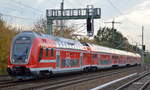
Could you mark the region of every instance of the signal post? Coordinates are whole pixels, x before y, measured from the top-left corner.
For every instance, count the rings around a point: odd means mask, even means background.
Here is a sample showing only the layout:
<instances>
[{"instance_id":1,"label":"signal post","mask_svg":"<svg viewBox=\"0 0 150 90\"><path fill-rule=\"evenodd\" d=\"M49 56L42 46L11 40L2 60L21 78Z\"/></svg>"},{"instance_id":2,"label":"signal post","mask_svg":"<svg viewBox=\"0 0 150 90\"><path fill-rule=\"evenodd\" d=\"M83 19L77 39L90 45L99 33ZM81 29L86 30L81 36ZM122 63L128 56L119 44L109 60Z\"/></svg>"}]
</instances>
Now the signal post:
<instances>
[{"instance_id":1,"label":"signal post","mask_svg":"<svg viewBox=\"0 0 150 90\"><path fill-rule=\"evenodd\" d=\"M71 20L75 19L73 20L82 19L86 19L87 21L87 35L89 36L93 36L94 30L94 19L98 19L101 18L101 9L99 8L94 8L93 5L88 5L87 8L80 9L82 8L76 9L62 9L64 10L60 9L48 9L46 10L47 24L47 33L49 34L53 34L52 28L53 20L68 20L73 19Z\"/></svg>"}]
</instances>

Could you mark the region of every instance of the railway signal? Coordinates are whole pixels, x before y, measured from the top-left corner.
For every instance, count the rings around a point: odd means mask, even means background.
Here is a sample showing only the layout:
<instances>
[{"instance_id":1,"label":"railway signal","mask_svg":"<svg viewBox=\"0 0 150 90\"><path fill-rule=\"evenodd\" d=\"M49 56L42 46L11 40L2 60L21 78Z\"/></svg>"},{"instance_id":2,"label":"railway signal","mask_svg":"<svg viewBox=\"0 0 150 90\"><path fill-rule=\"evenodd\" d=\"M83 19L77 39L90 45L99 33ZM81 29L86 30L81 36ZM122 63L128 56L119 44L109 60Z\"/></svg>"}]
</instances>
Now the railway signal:
<instances>
[{"instance_id":1,"label":"railway signal","mask_svg":"<svg viewBox=\"0 0 150 90\"><path fill-rule=\"evenodd\" d=\"M92 31L92 25L91 18L87 18L87 33L89 33L89 35Z\"/></svg>"},{"instance_id":2,"label":"railway signal","mask_svg":"<svg viewBox=\"0 0 150 90\"><path fill-rule=\"evenodd\" d=\"M64 20L75 19L73 20L82 19L86 19L87 21L87 32L88 36L92 36L94 32L94 19L98 19L101 18L101 9L99 8L94 8L93 5L88 5L87 8L80 9L82 8L76 9L61 9L63 8L59 9L48 9L46 10L47 24L47 32L48 34L52 34L52 28L53 20Z\"/></svg>"},{"instance_id":3,"label":"railway signal","mask_svg":"<svg viewBox=\"0 0 150 90\"><path fill-rule=\"evenodd\" d=\"M144 52L145 50L145 45L142 45L142 48Z\"/></svg>"}]
</instances>

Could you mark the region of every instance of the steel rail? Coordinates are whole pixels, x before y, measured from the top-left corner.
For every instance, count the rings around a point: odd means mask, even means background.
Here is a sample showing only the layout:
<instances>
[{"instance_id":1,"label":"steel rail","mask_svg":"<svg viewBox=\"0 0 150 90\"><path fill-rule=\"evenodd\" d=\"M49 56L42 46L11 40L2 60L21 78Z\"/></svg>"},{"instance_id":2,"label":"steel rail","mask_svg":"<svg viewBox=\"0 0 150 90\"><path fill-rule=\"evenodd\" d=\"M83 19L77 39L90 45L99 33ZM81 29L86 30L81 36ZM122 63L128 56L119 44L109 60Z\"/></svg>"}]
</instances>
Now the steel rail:
<instances>
[{"instance_id":1,"label":"steel rail","mask_svg":"<svg viewBox=\"0 0 150 90\"><path fill-rule=\"evenodd\" d=\"M150 80L149 80L138 90L145 90L150 83Z\"/></svg>"},{"instance_id":2,"label":"steel rail","mask_svg":"<svg viewBox=\"0 0 150 90\"><path fill-rule=\"evenodd\" d=\"M85 77L86 76L84 76L77 79L76 77L76 79L64 80L59 82L58 80L58 82L50 83L45 83L42 85L34 86L27 88L22 89L22 90L31 89L39 89L39 88L43 90L44 89L54 89L63 87L67 85L70 85L83 82L88 81L99 78L108 77L112 75L117 74L124 73L126 71L127 73L127 71L131 72L131 71L124 69L126 70L117 71L119 72L113 72L112 74L112 72L108 74L109 73L101 75L100 74L96 75L98 74Z\"/></svg>"},{"instance_id":3,"label":"steel rail","mask_svg":"<svg viewBox=\"0 0 150 90\"><path fill-rule=\"evenodd\" d=\"M138 67L132 67L130 68L112 69L107 71L101 72L99 72L99 71L95 73L90 73L92 72L77 74L73 75L69 75L69 77L63 76L65 77L56 77L47 79L35 80L30 80L26 81L26 80L22 82L20 81L13 81L2 83L0 84L0 88L4 89L8 88L7 89L14 87L19 89L18 87L22 87L20 89L24 89L24 90L28 89L32 88L30 89L34 88L39 87L43 87L47 86L46 83L48 83L48 85L51 81L51 85L61 83L65 82L64 81L69 82L69 80L72 81L72 80L81 79L86 77L90 77L90 75L93 76L91 75L99 74L99 76L103 74L106 75L111 72L113 72L118 73L114 71L123 72L130 71L130 69L133 70L138 70L135 68L140 68ZM58 80L58 82L55 81ZM23 87L20 86L24 85L23 86ZM41 84L44 83L43 85ZM70 79L71 78L73 79ZM67 81L66 80L67 78ZM34 85L31 85L32 84ZM35 84L35 87L34 86Z\"/></svg>"},{"instance_id":4,"label":"steel rail","mask_svg":"<svg viewBox=\"0 0 150 90\"><path fill-rule=\"evenodd\" d=\"M124 90L122 89L126 88L133 83L137 81L150 74L150 72L145 72L147 73L142 73L142 75L128 82L124 84L115 90Z\"/></svg>"}]
</instances>

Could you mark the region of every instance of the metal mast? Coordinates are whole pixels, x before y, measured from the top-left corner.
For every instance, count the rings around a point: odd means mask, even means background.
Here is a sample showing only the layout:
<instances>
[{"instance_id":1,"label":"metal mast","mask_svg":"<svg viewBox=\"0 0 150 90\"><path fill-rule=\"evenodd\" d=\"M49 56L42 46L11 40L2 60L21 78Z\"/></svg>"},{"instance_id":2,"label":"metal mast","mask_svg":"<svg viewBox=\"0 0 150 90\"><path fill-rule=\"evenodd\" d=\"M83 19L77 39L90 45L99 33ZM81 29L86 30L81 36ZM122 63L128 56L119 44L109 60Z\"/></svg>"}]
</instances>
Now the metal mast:
<instances>
[{"instance_id":1,"label":"metal mast","mask_svg":"<svg viewBox=\"0 0 150 90\"><path fill-rule=\"evenodd\" d=\"M60 22L60 29L61 31L60 30L61 33L62 38L64 33L64 29L63 26L64 28L63 20L63 16L64 4L64 0L62 0L61 5L61 16L62 18Z\"/></svg>"},{"instance_id":2,"label":"metal mast","mask_svg":"<svg viewBox=\"0 0 150 90\"><path fill-rule=\"evenodd\" d=\"M144 26L142 26L142 57L141 55L142 59L142 66L144 66L144 48L143 50L144 42Z\"/></svg>"},{"instance_id":3,"label":"metal mast","mask_svg":"<svg viewBox=\"0 0 150 90\"><path fill-rule=\"evenodd\" d=\"M114 28L115 30L114 25L117 24L121 24L121 22L115 22L115 20L114 18L112 22L104 22L107 23L112 23L112 28L113 32L112 37L114 42Z\"/></svg>"}]
</instances>

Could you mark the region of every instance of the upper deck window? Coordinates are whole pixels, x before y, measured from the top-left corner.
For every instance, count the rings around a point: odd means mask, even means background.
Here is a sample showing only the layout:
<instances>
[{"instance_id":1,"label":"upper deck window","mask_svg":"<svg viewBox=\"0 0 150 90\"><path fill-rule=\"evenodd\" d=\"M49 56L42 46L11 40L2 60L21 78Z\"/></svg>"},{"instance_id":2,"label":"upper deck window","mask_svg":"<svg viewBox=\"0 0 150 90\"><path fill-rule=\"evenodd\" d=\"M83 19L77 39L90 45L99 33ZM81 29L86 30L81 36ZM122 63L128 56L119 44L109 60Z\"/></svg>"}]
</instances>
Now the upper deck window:
<instances>
[{"instance_id":1,"label":"upper deck window","mask_svg":"<svg viewBox=\"0 0 150 90\"><path fill-rule=\"evenodd\" d=\"M88 44L84 42L84 43L81 44L84 46L90 46Z\"/></svg>"}]
</instances>

